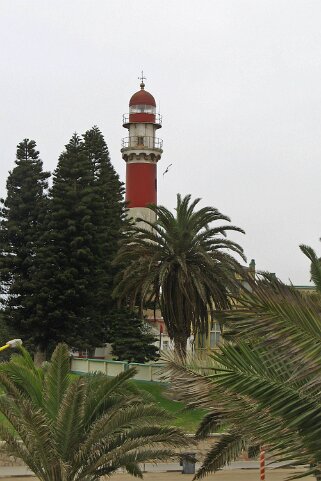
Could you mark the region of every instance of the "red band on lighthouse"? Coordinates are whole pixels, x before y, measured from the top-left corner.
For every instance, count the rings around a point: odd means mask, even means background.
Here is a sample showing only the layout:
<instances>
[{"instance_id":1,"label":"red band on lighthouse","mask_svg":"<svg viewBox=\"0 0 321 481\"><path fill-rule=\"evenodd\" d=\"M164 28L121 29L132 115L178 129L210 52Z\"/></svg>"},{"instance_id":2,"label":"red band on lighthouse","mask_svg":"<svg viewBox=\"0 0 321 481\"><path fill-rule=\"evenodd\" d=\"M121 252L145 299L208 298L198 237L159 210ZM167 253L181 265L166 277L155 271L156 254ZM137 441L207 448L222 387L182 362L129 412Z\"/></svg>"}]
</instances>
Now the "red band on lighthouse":
<instances>
[{"instance_id":1,"label":"red band on lighthouse","mask_svg":"<svg viewBox=\"0 0 321 481\"><path fill-rule=\"evenodd\" d=\"M139 207L145 207L149 204L157 204L157 170L156 172L157 167L155 163L127 163L126 168L126 201L129 202L128 208Z\"/></svg>"},{"instance_id":2,"label":"red band on lighthouse","mask_svg":"<svg viewBox=\"0 0 321 481\"><path fill-rule=\"evenodd\" d=\"M130 113L129 116L129 122L134 122L141 123L139 122L146 123L155 123L155 114L147 113Z\"/></svg>"}]
</instances>

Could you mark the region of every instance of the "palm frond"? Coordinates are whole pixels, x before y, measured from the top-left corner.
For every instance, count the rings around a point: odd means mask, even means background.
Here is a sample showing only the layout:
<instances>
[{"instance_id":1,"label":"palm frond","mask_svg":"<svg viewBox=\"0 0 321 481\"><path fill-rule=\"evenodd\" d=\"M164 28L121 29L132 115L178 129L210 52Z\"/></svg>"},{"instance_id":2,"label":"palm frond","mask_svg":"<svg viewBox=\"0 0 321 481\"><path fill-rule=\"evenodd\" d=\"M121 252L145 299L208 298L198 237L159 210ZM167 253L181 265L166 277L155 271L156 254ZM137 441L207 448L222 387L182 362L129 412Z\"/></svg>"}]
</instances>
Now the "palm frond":
<instances>
[{"instance_id":1,"label":"palm frond","mask_svg":"<svg viewBox=\"0 0 321 481\"><path fill-rule=\"evenodd\" d=\"M11 361L0 364L0 382L4 385L11 382L11 389L13 384L15 385L15 389L18 389L20 393L32 399L38 406L42 406L42 394L41 389L43 376L41 370L37 369L33 363L31 356L25 348L21 347L19 349L20 353L12 356ZM5 375L1 379L1 372Z\"/></svg>"},{"instance_id":2,"label":"palm frond","mask_svg":"<svg viewBox=\"0 0 321 481\"><path fill-rule=\"evenodd\" d=\"M223 434L219 442L210 449L207 454L200 469L198 471L194 478L195 479L200 479L211 473L213 473L221 469L226 465L237 459L247 447L247 444L242 435L238 432L232 432L230 433Z\"/></svg>"},{"instance_id":3,"label":"palm frond","mask_svg":"<svg viewBox=\"0 0 321 481\"><path fill-rule=\"evenodd\" d=\"M44 383L44 395L48 411L53 419L57 416L63 398L70 383L70 361L68 348L66 344L58 344L52 356L51 361L46 372Z\"/></svg>"},{"instance_id":4,"label":"palm frond","mask_svg":"<svg viewBox=\"0 0 321 481\"><path fill-rule=\"evenodd\" d=\"M226 422L227 414L223 411L216 411L214 410L204 416L199 425L196 432L196 438L203 439L207 437L210 434L218 431Z\"/></svg>"},{"instance_id":5,"label":"palm frond","mask_svg":"<svg viewBox=\"0 0 321 481\"><path fill-rule=\"evenodd\" d=\"M287 419L282 418L282 413L269 409L269 386L272 382L274 389L278 384L283 387L286 377L286 372L270 369L270 364L256 363L255 358L247 353L239 366L238 360L239 356L243 358L242 352L238 348L232 356L227 352L213 356L188 356L184 361L172 355L166 355L167 368L166 373L172 380L172 387L175 391L176 398L182 400L191 407L206 407L209 411L199 429L201 435L204 427L204 435L211 431L211 419L213 414L214 424L217 417L228 427L235 426L237 433L242 433L242 439L247 439L250 445L268 444L272 453L280 460L289 462L298 457L304 463L312 461L305 449L305 441L302 437L302 432L298 433L298 427L295 423L291 426L288 420L291 415L290 410ZM243 384L251 385L250 380L254 373L258 375L252 382L252 387L257 396L252 396L249 391L243 388ZM283 391L279 391L279 403L282 407ZM233 383L229 383L231 374L234 376ZM294 420L299 413L293 412ZM278 374L281 378L275 385ZM261 401L265 397L266 405ZM318 439L318 434L315 434L314 439ZM265 380L270 374L270 380ZM289 386L289 396L292 390ZM304 399L301 406L305 405Z\"/></svg>"},{"instance_id":6,"label":"palm frond","mask_svg":"<svg viewBox=\"0 0 321 481\"><path fill-rule=\"evenodd\" d=\"M103 374L97 373L89 375L86 380L87 380L86 384L87 390L84 417L84 422L90 425L104 412L106 411L108 405L110 405L110 400L114 392L122 388L125 390L131 390L132 392L136 389L134 385L125 385L126 382L133 377L136 372L134 368L131 368L111 379L107 379Z\"/></svg>"},{"instance_id":7,"label":"palm frond","mask_svg":"<svg viewBox=\"0 0 321 481\"><path fill-rule=\"evenodd\" d=\"M200 426L199 433L206 435L216 424L217 420L224 422L229 426L229 431L209 453L196 478L200 478L210 472L215 471L233 459L247 446L267 445L270 453L278 460L293 464L293 458L297 463L308 464L314 467L304 473L296 474L289 479L297 479L311 474L320 475L321 450L319 441L321 434L321 402L320 398L321 378L321 324L320 320L321 306L321 297L318 293L313 296L303 295L291 286L286 286L273 276L263 274L258 280L248 279L249 286L241 291L241 295L234 309L215 313L227 334L220 350L204 359L198 356L181 359L174 356L167 356L168 375L171 379L178 399L183 399L191 406L207 407L209 411ZM315 284L320 281L320 261L312 249L306 246L300 247L311 261ZM196 392L200 392L200 399L196 399Z\"/></svg>"},{"instance_id":8,"label":"palm frond","mask_svg":"<svg viewBox=\"0 0 321 481\"><path fill-rule=\"evenodd\" d=\"M316 287L319 292L321 292L321 262L319 258L317 256L315 252L310 246L304 245L300 245L300 248L303 253L308 257L311 262L311 269L310 267L311 278Z\"/></svg>"},{"instance_id":9,"label":"palm frond","mask_svg":"<svg viewBox=\"0 0 321 481\"><path fill-rule=\"evenodd\" d=\"M320 468L315 467L310 469L309 469L302 473L303 472L297 473L299 474L294 474L285 479L289 480L300 479L304 478L308 476L313 476L317 479L316 480L320 477L321 473Z\"/></svg>"},{"instance_id":10,"label":"palm frond","mask_svg":"<svg viewBox=\"0 0 321 481\"><path fill-rule=\"evenodd\" d=\"M54 436L57 447L57 449L62 460L67 460L71 450L75 449L81 439L83 431L83 422L85 406L85 395L86 391L85 387L85 383L82 378L79 378L69 385L64 396L61 401L57 415L55 426Z\"/></svg>"},{"instance_id":11,"label":"palm frond","mask_svg":"<svg viewBox=\"0 0 321 481\"><path fill-rule=\"evenodd\" d=\"M314 373L320 372L321 364L321 344L316 340L321 338L321 327L319 315L321 307L321 300L302 295L290 286L286 286L276 283L271 285L265 283L254 286L252 292L244 292L240 300L240 308L222 313L217 313L219 320L226 328L229 337L235 341L242 338L270 349L277 358L286 361L290 354L300 368L301 375L308 376Z\"/></svg>"},{"instance_id":12,"label":"palm frond","mask_svg":"<svg viewBox=\"0 0 321 481\"><path fill-rule=\"evenodd\" d=\"M33 449L29 450L26 444L21 443L9 430L2 425L0 425L0 439L5 442L2 446L1 450L7 454L23 460L26 465L32 470L39 479L43 479L43 475L44 473L41 465L38 461L38 458L34 456Z\"/></svg>"}]
</instances>

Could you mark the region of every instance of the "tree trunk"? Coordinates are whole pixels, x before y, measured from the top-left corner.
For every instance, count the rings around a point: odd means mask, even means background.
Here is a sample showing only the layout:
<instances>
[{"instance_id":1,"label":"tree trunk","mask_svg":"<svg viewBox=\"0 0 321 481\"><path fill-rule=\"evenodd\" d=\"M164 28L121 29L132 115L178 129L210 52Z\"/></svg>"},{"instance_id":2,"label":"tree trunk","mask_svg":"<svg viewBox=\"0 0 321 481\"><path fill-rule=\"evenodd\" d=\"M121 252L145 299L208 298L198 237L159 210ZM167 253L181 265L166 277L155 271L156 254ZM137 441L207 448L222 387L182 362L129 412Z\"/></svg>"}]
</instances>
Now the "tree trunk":
<instances>
[{"instance_id":1,"label":"tree trunk","mask_svg":"<svg viewBox=\"0 0 321 481\"><path fill-rule=\"evenodd\" d=\"M180 359L184 360L186 359L187 347L187 339L177 338L179 339L174 339L174 343L175 353Z\"/></svg>"},{"instance_id":2,"label":"tree trunk","mask_svg":"<svg viewBox=\"0 0 321 481\"><path fill-rule=\"evenodd\" d=\"M46 359L46 351L42 350L38 345L36 352L34 354L34 363L36 367L41 367L44 361L45 363Z\"/></svg>"}]
</instances>

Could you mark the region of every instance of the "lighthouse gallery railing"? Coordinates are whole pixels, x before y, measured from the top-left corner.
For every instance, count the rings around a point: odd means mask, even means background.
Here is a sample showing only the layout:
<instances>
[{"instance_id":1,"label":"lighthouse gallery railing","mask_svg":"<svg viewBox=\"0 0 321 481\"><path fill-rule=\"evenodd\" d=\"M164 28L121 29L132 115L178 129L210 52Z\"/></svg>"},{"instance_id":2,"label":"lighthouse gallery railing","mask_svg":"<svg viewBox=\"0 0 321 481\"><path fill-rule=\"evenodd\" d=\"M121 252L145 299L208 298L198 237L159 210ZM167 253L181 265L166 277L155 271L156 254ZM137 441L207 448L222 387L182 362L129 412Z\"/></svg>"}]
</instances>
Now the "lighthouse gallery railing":
<instances>
[{"instance_id":1,"label":"lighthouse gallery railing","mask_svg":"<svg viewBox=\"0 0 321 481\"><path fill-rule=\"evenodd\" d=\"M139 148L154 149L154 148L158 149L162 149L163 145L163 140L159 138L148 136L130 136L132 137L127 137L122 139L122 148Z\"/></svg>"}]
</instances>

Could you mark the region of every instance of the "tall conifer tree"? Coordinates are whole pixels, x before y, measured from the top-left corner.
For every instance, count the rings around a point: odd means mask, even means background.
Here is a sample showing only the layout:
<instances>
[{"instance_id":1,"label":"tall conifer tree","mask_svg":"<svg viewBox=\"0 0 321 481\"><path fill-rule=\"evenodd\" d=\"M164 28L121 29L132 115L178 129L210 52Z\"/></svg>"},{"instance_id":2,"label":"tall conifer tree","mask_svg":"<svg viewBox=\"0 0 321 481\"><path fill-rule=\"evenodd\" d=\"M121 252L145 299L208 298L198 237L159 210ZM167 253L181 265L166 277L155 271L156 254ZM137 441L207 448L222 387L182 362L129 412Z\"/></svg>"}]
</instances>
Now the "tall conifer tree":
<instances>
[{"instance_id":1,"label":"tall conifer tree","mask_svg":"<svg viewBox=\"0 0 321 481\"><path fill-rule=\"evenodd\" d=\"M84 134L84 147L87 155L93 167L94 173L95 195L95 204L94 215L96 230L96 242L97 268L95 276L95 290L96 302L95 304L96 314L100 319L102 323L106 322L107 315L114 303L111 296L113 288L113 284L116 268L112 263L118 249L118 245L126 220L126 212L125 203L123 199L124 191L123 183L119 179L119 177L111 163L108 148L103 136L98 127L95 126Z\"/></svg>"},{"instance_id":2,"label":"tall conifer tree","mask_svg":"<svg viewBox=\"0 0 321 481\"><path fill-rule=\"evenodd\" d=\"M116 253L126 217L126 210L123 198L123 186L111 163L107 146L99 129L95 127L86 132L82 139L75 134L60 157L48 198L44 195L49 174L42 172L42 165L34 142L26 140L18 145L17 165L8 178L8 196L1 209L0 256L0 277L2 289L2 300L14 325L25 340L35 347L40 359L60 341L66 341L69 345L84 349L93 347L107 341L108 315L113 307L111 294L115 269L112 262Z\"/></svg>"},{"instance_id":3,"label":"tall conifer tree","mask_svg":"<svg viewBox=\"0 0 321 481\"><path fill-rule=\"evenodd\" d=\"M81 348L93 347L101 342L102 329L95 314L95 287L92 282L95 278L97 251L95 216L96 198L93 166L85 152L83 143L78 135L74 134L60 158L53 176L53 184L49 195L50 207L45 222L46 232L41 241L42 245L37 281L39 289L37 299L37 314L33 320L34 341L38 346L38 350L45 350L48 346L53 347L57 341L66 341L69 345Z\"/></svg>"},{"instance_id":4,"label":"tall conifer tree","mask_svg":"<svg viewBox=\"0 0 321 481\"><path fill-rule=\"evenodd\" d=\"M24 139L17 147L15 166L7 180L7 196L5 200L1 198L0 219L0 269L1 301L4 307L5 317L11 328L17 329L19 333L28 330L28 320L31 314L32 306L29 301L35 294L34 276L38 254L38 240L43 232L43 220L47 207L46 190L48 186L46 181L51 174L43 171L43 165L36 147L35 140Z\"/></svg>"}]
</instances>

